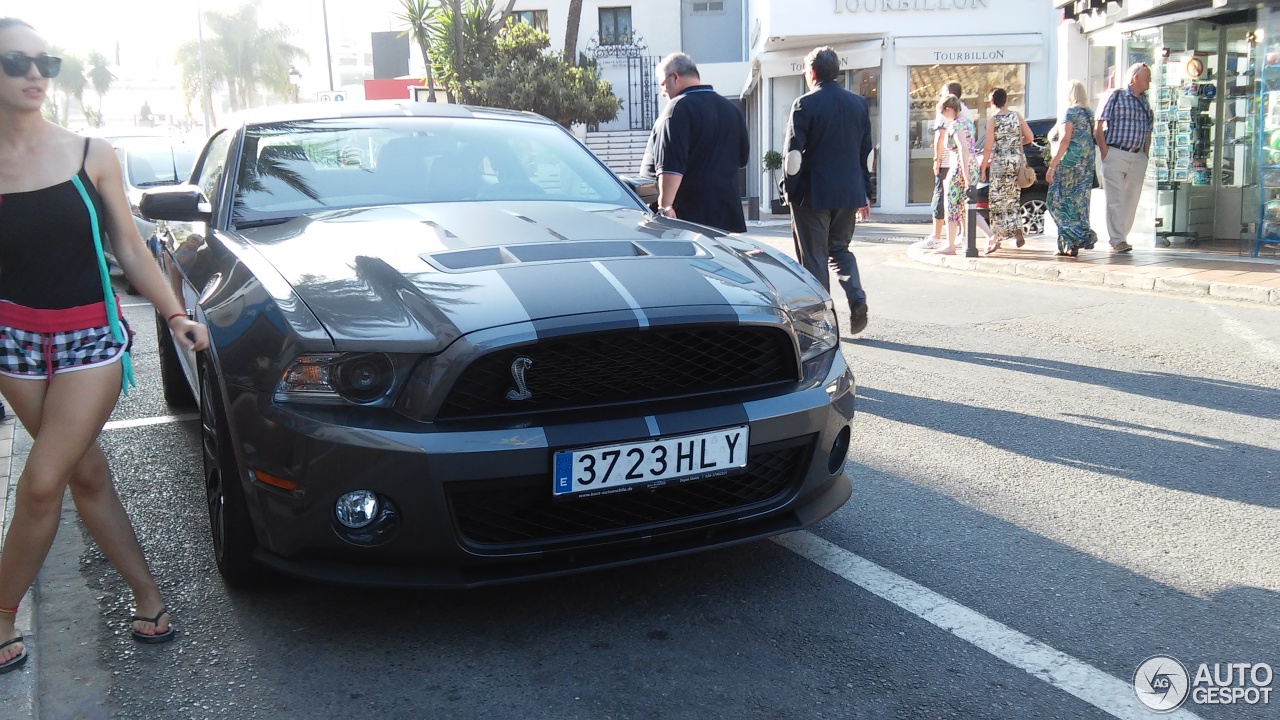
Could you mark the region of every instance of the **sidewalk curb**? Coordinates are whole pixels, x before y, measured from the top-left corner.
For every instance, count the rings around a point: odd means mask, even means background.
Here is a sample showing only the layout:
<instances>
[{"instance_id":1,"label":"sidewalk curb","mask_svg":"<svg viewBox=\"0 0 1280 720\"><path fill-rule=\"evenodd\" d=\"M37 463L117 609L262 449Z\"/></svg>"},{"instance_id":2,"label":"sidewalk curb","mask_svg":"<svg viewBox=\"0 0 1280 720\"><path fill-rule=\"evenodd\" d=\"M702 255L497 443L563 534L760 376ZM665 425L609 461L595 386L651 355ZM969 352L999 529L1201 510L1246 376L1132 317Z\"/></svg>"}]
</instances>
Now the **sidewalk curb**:
<instances>
[{"instance_id":1,"label":"sidewalk curb","mask_svg":"<svg viewBox=\"0 0 1280 720\"><path fill-rule=\"evenodd\" d=\"M1187 280L1174 277L1161 277L1131 272L1125 269L1085 267L1044 260L1011 259L994 257L970 258L958 255L938 255L919 248L908 248L904 257L914 262L954 270L992 274L1013 275L1042 280L1062 281L1087 285L1133 289L1176 295L1208 297L1280 307L1280 289L1239 283Z\"/></svg>"},{"instance_id":2,"label":"sidewalk curb","mask_svg":"<svg viewBox=\"0 0 1280 720\"><path fill-rule=\"evenodd\" d=\"M17 626L27 641L26 646L29 657L24 667L0 677L0 707L5 708L5 717L15 720L33 720L38 717L37 689L39 652L39 636L34 613L35 593L33 584L22 600L16 620ZM13 514L13 503L18 477L13 471L13 442L23 431L18 428L16 417L10 414L0 424L0 536L7 532Z\"/></svg>"}]
</instances>

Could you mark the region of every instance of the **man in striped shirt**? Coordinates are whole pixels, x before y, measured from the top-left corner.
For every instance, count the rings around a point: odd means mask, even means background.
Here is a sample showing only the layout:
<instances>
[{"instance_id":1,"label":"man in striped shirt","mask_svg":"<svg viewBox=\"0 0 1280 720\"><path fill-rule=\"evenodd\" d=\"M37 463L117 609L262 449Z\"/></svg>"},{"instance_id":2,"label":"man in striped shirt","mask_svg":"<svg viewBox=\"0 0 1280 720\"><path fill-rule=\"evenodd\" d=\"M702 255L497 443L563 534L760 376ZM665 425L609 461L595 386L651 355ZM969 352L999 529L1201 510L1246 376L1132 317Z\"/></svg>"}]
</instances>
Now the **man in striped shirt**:
<instances>
[{"instance_id":1,"label":"man in striped shirt","mask_svg":"<svg viewBox=\"0 0 1280 720\"><path fill-rule=\"evenodd\" d=\"M1128 68L1128 87L1114 90L1106 101L1096 123L1095 139L1102 155L1102 168L1106 202L1106 222L1113 252L1126 253L1133 249L1126 239L1133 225L1147 168L1154 117L1146 96L1151 80L1151 70L1145 63L1137 63Z\"/></svg>"}]
</instances>

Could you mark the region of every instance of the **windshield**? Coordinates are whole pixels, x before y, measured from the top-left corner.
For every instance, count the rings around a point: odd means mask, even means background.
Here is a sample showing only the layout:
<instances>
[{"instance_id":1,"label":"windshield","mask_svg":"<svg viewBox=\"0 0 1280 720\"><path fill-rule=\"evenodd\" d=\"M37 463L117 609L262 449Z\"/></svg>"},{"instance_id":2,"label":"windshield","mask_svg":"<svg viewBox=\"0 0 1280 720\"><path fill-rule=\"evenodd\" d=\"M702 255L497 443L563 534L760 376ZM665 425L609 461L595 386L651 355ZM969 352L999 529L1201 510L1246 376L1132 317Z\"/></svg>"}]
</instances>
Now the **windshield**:
<instances>
[{"instance_id":1,"label":"windshield","mask_svg":"<svg viewBox=\"0 0 1280 720\"><path fill-rule=\"evenodd\" d=\"M178 184L187 181L196 158L196 150L190 147L181 145L171 145L166 143L147 147L131 147L126 151L124 164L128 182L131 187L142 188Z\"/></svg>"},{"instance_id":2,"label":"windshield","mask_svg":"<svg viewBox=\"0 0 1280 720\"><path fill-rule=\"evenodd\" d=\"M634 203L617 178L558 126L500 120L396 117L317 120L256 126L246 131L234 201L234 220L239 223L302 215L314 211L398 204L470 201L539 201L582 202L616 205Z\"/></svg>"}]
</instances>

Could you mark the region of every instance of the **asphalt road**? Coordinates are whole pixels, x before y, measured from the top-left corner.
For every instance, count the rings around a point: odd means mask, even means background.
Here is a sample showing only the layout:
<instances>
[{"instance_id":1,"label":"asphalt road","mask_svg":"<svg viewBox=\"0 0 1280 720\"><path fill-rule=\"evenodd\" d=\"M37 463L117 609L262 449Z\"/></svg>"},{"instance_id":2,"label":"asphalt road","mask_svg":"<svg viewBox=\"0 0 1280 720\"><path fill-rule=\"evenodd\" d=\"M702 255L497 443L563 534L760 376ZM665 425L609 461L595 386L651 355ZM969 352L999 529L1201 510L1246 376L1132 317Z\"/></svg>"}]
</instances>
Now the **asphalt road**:
<instances>
[{"instance_id":1,"label":"asphalt road","mask_svg":"<svg viewBox=\"0 0 1280 720\"><path fill-rule=\"evenodd\" d=\"M1194 672L1199 663L1265 662L1280 668L1280 313L1273 309L944 272L896 263L900 244L856 247L870 297L871 325L862 336L842 346L860 385L849 471L856 490L852 501L798 542L835 548L838 558L867 561L949 599L992 625L928 620L773 541L558 580L467 592L369 591L283 580L256 592L229 592L213 568L205 513L196 422L183 421L107 430L102 437L120 489L183 634L168 646L138 646L127 635L128 591L78 525L71 507L38 584L40 717L156 718L1095 718L1110 714L1076 695L1097 696L1096 682L1074 695L1048 673L1007 661L1022 648L990 653L992 627L1009 629L1128 687L1140 662L1154 654L1172 654ZM113 421L171 415L160 397L149 307L127 310L138 335L138 389L118 406ZM1184 706L1206 719L1280 717L1280 696L1267 705Z\"/></svg>"}]
</instances>

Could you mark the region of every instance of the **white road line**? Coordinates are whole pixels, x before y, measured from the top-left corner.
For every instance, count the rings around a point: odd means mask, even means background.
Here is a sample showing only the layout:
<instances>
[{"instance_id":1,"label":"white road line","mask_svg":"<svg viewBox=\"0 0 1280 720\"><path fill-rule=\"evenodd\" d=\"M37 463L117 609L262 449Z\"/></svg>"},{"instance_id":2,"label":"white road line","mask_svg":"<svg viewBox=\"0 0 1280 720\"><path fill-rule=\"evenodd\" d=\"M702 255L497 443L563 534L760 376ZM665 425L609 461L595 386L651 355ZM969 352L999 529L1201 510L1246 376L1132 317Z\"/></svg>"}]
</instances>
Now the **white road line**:
<instances>
[{"instance_id":1,"label":"white road line","mask_svg":"<svg viewBox=\"0 0 1280 720\"><path fill-rule=\"evenodd\" d=\"M148 302L144 302L140 303L122 303L121 306L123 308L146 307L150 307L152 305Z\"/></svg>"},{"instance_id":2,"label":"white road line","mask_svg":"<svg viewBox=\"0 0 1280 720\"><path fill-rule=\"evenodd\" d=\"M818 537L802 531L775 538L775 542L860 587L1053 686L1065 691L1115 717L1127 720L1149 720L1155 715L1137 699L1131 681L1123 681L992 619L986 617L943 596ZM1182 709L1162 716L1187 720L1200 717L1186 710Z\"/></svg>"},{"instance_id":3,"label":"white road line","mask_svg":"<svg viewBox=\"0 0 1280 720\"><path fill-rule=\"evenodd\" d=\"M153 425L166 424L198 420L200 416L198 413L186 413L186 414L162 416L109 422L104 425L103 430L110 430L128 428L141 427Z\"/></svg>"}]
</instances>

